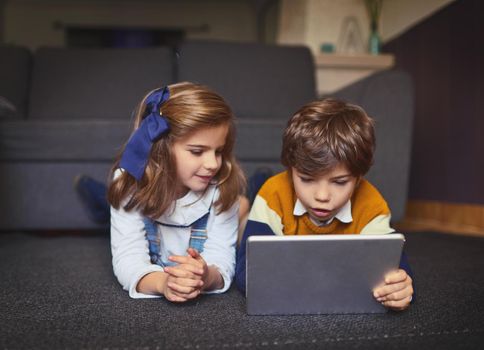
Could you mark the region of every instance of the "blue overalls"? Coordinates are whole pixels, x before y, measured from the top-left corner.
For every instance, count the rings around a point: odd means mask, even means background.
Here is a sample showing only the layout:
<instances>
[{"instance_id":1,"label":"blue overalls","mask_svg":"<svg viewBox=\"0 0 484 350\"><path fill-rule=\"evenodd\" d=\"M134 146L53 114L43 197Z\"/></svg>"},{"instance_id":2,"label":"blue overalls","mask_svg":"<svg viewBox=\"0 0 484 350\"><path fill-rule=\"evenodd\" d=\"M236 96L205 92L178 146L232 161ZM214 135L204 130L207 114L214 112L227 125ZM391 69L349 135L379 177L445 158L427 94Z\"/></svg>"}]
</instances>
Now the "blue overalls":
<instances>
[{"instance_id":1,"label":"blue overalls","mask_svg":"<svg viewBox=\"0 0 484 350\"><path fill-rule=\"evenodd\" d=\"M157 225L180 228L185 228L190 227L191 231L189 247L195 249L200 253L203 251L205 242L207 238L207 223L210 212L210 207L209 210L205 215L198 219L190 225L172 225L159 222L146 218L143 220L145 227L146 235L149 245L149 251L151 262L162 267L177 265L173 262L165 262L161 259L160 250L160 235Z\"/></svg>"}]
</instances>

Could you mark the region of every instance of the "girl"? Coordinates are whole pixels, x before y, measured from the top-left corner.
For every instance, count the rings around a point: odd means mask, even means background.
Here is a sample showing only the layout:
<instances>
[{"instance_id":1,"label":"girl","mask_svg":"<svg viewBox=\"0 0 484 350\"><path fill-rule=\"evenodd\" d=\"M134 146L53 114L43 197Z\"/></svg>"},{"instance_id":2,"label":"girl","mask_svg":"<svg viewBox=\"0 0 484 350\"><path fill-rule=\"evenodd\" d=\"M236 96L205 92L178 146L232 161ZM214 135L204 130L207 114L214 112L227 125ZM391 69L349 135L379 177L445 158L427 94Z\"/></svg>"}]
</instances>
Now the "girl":
<instances>
[{"instance_id":1,"label":"girl","mask_svg":"<svg viewBox=\"0 0 484 350\"><path fill-rule=\"evenodd\" d=\"M232 154L235 137L234 117L229 107L221 97L203 86L190 83L179 83L152 91L141 102L135 121L135 130L113 167L113 181L109 184L108 199L111 205L111 243L114 272L123 288L134 298L152 297L164 295L169 301L182 302L195 298L201 293L221 293L229 288L235 270L235 249L238 227L238 199L244 187L244 176Z\"/></svg>"}]
</instances>

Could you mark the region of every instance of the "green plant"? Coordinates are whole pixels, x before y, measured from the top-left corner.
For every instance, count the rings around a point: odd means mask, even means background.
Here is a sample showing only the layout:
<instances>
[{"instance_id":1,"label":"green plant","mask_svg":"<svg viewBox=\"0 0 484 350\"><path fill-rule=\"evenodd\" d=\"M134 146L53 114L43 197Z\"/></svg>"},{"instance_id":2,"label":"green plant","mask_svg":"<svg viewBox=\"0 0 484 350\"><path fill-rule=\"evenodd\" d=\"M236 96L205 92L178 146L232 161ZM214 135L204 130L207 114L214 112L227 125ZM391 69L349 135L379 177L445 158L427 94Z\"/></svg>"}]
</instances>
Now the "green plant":
<instances>
[{"instance_id":1,"label":"green plant","mask_svg":"<svg viewBox=\"0 0 484 350\"><path fill-rule=\"evenodd\" d=\"M381 14L383 0L365 0L365 4L368 14L370 21L370 26L372 31L377 30L378 26L378 22Z\"/></svg>"}]
</instances>

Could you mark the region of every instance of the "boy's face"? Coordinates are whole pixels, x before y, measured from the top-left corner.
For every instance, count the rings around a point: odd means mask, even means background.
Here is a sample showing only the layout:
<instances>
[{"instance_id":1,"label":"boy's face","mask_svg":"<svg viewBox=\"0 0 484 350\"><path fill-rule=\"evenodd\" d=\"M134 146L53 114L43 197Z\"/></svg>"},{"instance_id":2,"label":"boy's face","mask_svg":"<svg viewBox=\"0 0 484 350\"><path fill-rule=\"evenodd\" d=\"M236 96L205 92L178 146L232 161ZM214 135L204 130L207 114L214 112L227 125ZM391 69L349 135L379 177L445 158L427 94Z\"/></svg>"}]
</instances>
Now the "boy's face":
<instances>
[{"instance_id":1,"label":"boy's face","mask_svg":"<svg viewBox=\"0 0 484 350\"><path fill-rule=\"evenodd\" d=\"M315 176L298 172L293 166L292 171L292 179L297 197L302 203L312 218L321 221L325 221L335 216L342 207L351 197L357 184L357 178L350 173L345 165L339 163L333 168L324 174Z\"/></svg>"}]
</instances>

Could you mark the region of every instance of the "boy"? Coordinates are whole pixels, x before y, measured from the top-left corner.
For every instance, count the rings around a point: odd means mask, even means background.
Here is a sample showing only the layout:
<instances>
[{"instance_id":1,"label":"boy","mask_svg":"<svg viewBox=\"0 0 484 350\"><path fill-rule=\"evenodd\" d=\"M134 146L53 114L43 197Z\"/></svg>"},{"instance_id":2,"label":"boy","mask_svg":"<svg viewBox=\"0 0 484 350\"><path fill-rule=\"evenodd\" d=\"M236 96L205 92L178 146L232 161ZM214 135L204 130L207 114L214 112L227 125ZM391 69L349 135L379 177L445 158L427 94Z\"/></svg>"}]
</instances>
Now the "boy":
<instances>
[{"instance_id":1,"label":"boy","mask_svg":"<svg viewBox=\"0 0 484 350\"><path fill-rule=\"evenodd\" d=\"M334 99L326 99L306 104L289 121L283 137L282 162L287 170L268 179L258 193L252 206L237 257L236 280L238 288L245 292L245 254L246 240L250 235L344 234L360 233L385 234L395 231L390 227L390 211L388 205L376 188L363 178L372 164L375 145L373 121L360 107ZM408 307L412 299L413 290L410 272L403 254L400 269L385 276L385 283L374 290L374 297L385 306L394 310L402 310Z\"/></svg>"}]
</instances>

